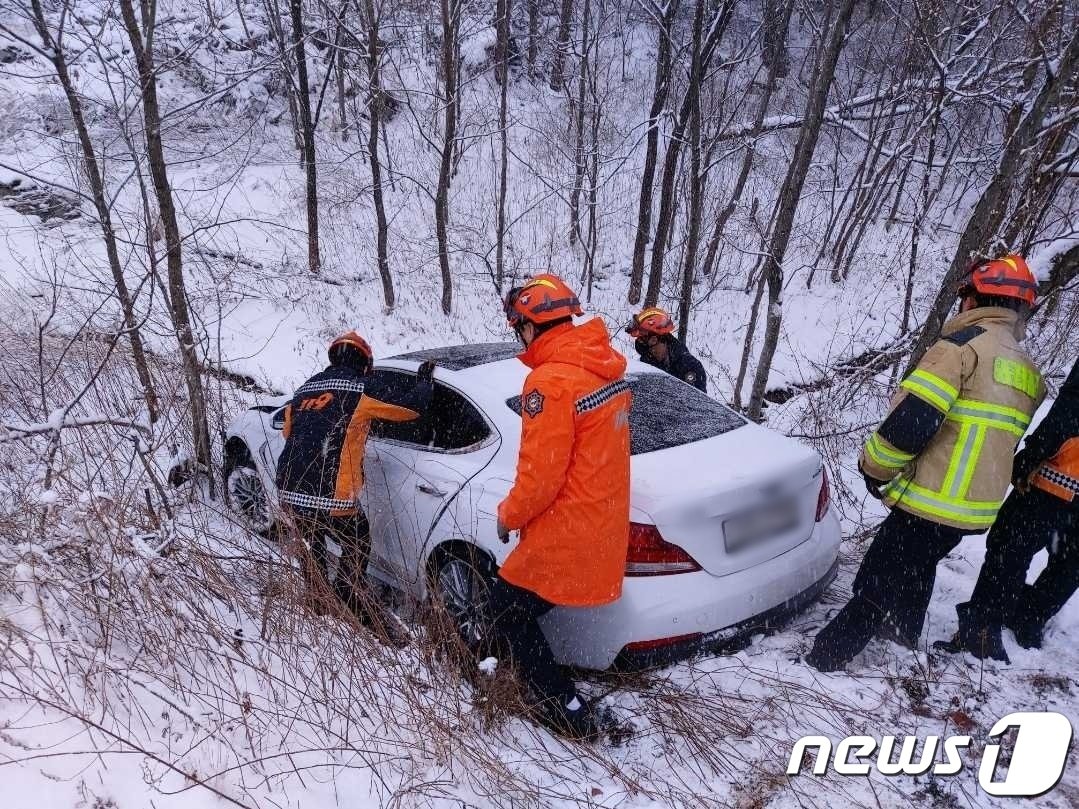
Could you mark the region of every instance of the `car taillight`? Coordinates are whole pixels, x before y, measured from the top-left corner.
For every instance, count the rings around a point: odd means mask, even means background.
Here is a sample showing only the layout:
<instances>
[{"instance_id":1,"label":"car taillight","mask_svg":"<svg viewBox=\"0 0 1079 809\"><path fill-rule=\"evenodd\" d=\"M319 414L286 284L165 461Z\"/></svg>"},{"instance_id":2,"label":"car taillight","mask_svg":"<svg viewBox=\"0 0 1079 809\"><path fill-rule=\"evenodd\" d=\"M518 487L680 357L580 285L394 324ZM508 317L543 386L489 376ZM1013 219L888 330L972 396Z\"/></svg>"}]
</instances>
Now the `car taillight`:
<instances>
[{"instance_id":1,"label":"car taillight","mask_svg":"<svg viewBox=\"0 0 1079 809\"><path fill-rule=\"evenodd\" d=\"M665 541L655 526L635 523L630 523L628 552L625 572L626 576L646 576L665 575L697 571L701 570L699 564L681 547Z\"/></svg>"},{"instance_id":2,"label":"car taillight","mask_svg":"<svg viewBox=\"0 0 1079 809\"><path fill-rule=\"evenodd\" d=\"M825 519L830 503L830 489L828 477L826 469L822 466L822 481L817 503L815 519L817 523Z\"/></svg>"},{"instance_id":3,"label":"car taillight","mask_svg":"<svg viewBox=\"0 0 1079 809\"><path fill-rule=\"evenodd\" d=\"M652 651L675 645L683 644L687 644L698 641L703 637L703 633L698 632L669 637L642 641L632 642L623 647L623 651L628 652L645 652Z\"/></svg>"}]
</instances>

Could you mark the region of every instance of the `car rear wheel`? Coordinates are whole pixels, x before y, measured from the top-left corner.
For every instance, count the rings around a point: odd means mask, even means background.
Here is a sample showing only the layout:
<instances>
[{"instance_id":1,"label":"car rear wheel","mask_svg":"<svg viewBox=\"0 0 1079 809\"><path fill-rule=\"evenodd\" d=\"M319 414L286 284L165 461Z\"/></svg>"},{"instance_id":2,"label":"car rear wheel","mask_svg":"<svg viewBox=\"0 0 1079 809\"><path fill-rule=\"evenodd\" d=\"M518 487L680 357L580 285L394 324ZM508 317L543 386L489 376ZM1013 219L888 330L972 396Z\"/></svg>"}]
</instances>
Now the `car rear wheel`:
<instances>
[{"instance_id":1,"label":"car rear wheel","mask_svg":"<svg viewBox=\"0 0 1079 809\"><path fill-rule=\"evenodd\" d=\"M491 622L489 591L490 582L494 575L494 563L486 554L473 548L451 550L441 554L433 576L433 593L439 604L445 611L458 635L470 650L477 651L481 646Z\"/></svg>"},{"instance_id":2,"label":"car rear wheel","mask_svg":"<svg viewBox=\"0 0 1079 809\"><path fill-rule=\"evenodd\" d=\"M249 457L240 457L232 463L226 477L226 486L232 509L248 529L265 537L272 532L274 521L265 487L258 471Z\"/></svg>"}]
</instances>

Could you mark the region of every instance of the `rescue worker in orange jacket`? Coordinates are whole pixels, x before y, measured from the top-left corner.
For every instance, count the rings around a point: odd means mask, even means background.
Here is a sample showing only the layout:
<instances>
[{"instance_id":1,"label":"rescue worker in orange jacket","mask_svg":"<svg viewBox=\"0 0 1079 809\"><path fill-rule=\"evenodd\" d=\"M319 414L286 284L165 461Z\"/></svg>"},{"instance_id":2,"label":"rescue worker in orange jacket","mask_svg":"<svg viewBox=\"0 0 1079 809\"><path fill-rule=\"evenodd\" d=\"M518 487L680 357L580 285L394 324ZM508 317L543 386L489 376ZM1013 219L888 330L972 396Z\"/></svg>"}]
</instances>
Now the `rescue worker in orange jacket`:
<instances>
[{"instance_id":1,"label":"rescue worker in orange jacket","mask_svg":"<svg viewBox=\"0 0 1079 809\"><path fill-rule=\"evenodd\" d=\"M313 596L328 576L326 539L330 538L342 548L332 590L363 622L373 622L385 634L393 634L384 614L365 591L364 579L370 548L369 527L358 500L363 486L363 459L372 420L406 421L414 419L428 406L432 394L434 363L427 362L420 366L414 387L401 391L370 375L373 357L369 344L353 330L335 339L328 348L329 366L299 386L286 410L283 432L286 441L278 461L276 477L279 499L309 550L303 561L303 571Z\"/></svg>"},{"instance_id":2,"label":"rescue worker in orange jacket","mask_svg":"<svg viewBox=\"0 0 1079 809\"><path fill-rule=\"evenodd\" d=\"M1024 447L1015 457L1012 473L1014 487L988 536L986 557L970 601L957 605L960 628L950 643L940 645L947 649L969 651L976 656L1010 662L1001 640L1002 624L1012 628L1021 647L1040 648L1045 624L1058 612L1079 587L1079 363L1077 359L1047 415L1025 441ZM1042 547L1049 550L1049 563L1032 586L1024 584L1032 558Z\"/></svg>"},{"instance_id":3,"label":"rescue worker in orange jacket","mask_svg":"<svg viewBox=\"0 0 1079 809\"><path fill-rule=\"evenodd\" d=\"M854 582L852 599L817 636L805 662L822 671L840 670L878 633L892 634L908 646L917 646L933 589L937 564L969 534L980 534L993 524L1007 491L1012 456L1046 390L1033 361L1019 342L1036 295L1037 282L1021 256L1007 256L973 266L959 288L959 313L943 325L941 337L901 383L885 421L869 436L858 463L869 491L890 508L864 558Z\"/></svg>"},{"instance_id":4,"label":"rescue worker in orange jacket","mask_svg":"<svg viewBox=\"0 0 1079 809\"><path fill-rule=\"evenodd\" d=\"M504 644L537 701L537 718L555 730L578 738L594 738L598 731L592 709L563 668L557 664L537 619L555 607L595 607L620 598L628 548L630 475L629 388L623 377L627 360L612 347L605 324L597 317L576 326L571 317L583 313L576 294L558 277L543 273L509 292L505 304L507 319L526 349L518 358L531 369L521 394L522 431L515 483L498 508L498 536L508 542L510 531L519 531L519 542L500 568L490 592L496 636Z\"/></svg>"}]
</instances>

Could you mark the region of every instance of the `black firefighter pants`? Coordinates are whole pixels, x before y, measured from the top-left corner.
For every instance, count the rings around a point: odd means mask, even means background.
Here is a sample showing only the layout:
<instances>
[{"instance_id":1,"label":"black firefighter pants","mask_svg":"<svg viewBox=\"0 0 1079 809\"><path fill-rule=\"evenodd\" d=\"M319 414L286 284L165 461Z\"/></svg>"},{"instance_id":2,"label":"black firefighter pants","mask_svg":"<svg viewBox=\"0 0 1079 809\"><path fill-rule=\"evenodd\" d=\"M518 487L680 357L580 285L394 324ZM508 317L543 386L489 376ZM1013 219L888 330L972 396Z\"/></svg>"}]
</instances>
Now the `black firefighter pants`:
<instances>
[{"instance_id":1,"label":"black firefighter pants","mask_svg":"<svg viewBox=\"0 0 1079 809\"><path fill-rule=\"evenodd\" d=\"M912 646L917 645L933 590L937 565L963 539L964 531L931 522L894 507L881 524L856 576L851 600L816 637L813 653L820 660L841 666L858 654L886 623L890 623L902 640Z\"/></svg>"},{"instance_id":2,"label":"black firefighter pants","mask_svg":"<svg viewBox=\"0 0 1079 809\"><path fill-rule=\"evenodd\" d=\"M493 620L494 640L496 648L500 646L506 651L520 675L543 706L556 711L561 710L576 696L576 686L564 667L558 664L537 620L556 606L531 591L512 584L496 575L489 594Z\"/></svg>"},{"instance_id":3,"label":"black firefighter pants","mask_svg":"<svg viewBox=\"0 0 1079 809\"><path fill-rule=\"evenodd\" d=\"M986 557L970 600L965 606L970 619L978 625L990 624L998 626L1011 619L1019 624L1041 627L1059 611L1079 586L1079 506L1036 488L1024 493L1014 489L1002 507L996 522L988 534ZM1032 557L1044 547L1049 550L1049 563L1033 585L1024 585Z\"/></svg>"},{"instance_id":4,"label":"black firefighter pants","mask_svg":"<svg viewBox=\"0 0 1079 809\"><path fill-rule=\"evenodd\" d=\"M341 547L341 553L332 585L333 592L352 612L362 619L369 616L372 599L366 588L365 579L370 550L369 522L361 510L350 516L332 516L324 512L292 509L291 513L298 535L308 544L308 552L304 555L302 569L309 591L314 595L329 584L327 538Z\"/></svg>"}]
</instances>

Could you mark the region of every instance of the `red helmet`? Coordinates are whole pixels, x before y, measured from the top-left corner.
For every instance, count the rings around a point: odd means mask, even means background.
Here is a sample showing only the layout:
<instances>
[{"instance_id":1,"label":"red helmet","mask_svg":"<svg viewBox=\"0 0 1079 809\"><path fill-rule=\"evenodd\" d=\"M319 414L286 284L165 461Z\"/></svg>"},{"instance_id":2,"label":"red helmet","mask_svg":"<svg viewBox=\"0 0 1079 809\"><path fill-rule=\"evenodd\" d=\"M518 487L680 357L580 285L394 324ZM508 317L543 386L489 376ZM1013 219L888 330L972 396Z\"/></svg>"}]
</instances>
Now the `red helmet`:
<instances>
[{"instance_id":1,"label":"red helmet","mask_svg":"<svg viewBox=\"0 0 1079 809\"><path fill-rule=\"evenodd\" d=\"M578 297L563 280L552 274L541 274L533 278L520 287L515 287L509 291L505 300L504 307L510 327L517 328L525 322L537 324L549 323L583 313Z\"/></svg>"},{"instance_id":2,"label":"red helmet","mask_svg":"<svg viewBox=\"0 0 1079 809\"><path fill-rule=\"evenodd\" d=\"M360 360L365 365L370 365L373 360L373 353L367 341L355 331L353 330L339 336L332 341L328 350L328 354L331 364L341 364L351 360Z\"/></svg>"},{"instance_id":3,"label":"red helmet","mask_svg":"<svg viewBox=\"0 0 1079 809\"><path fill-rule=\"evenodd\" d=\"M675 325L668 312L656 307L650 307L633 316L625 330L631 337L638 338L648 335L664 336L671 334L675 331Z\"/></svg>"},{"instance_id":4,"label":"red helmet","mask_svg":"<svg viewBox=\"0 0 1079 809\"><path fill-rule=\"evenodd\" d=\"M1037 281L1022 257L1015 253L974 265L962 282L959 290L960 294L968 294L972 291L982 295L1012 298L1022 301L1031 306L1035 303L1038 286Z\"/></svg>"}]
</instances>

